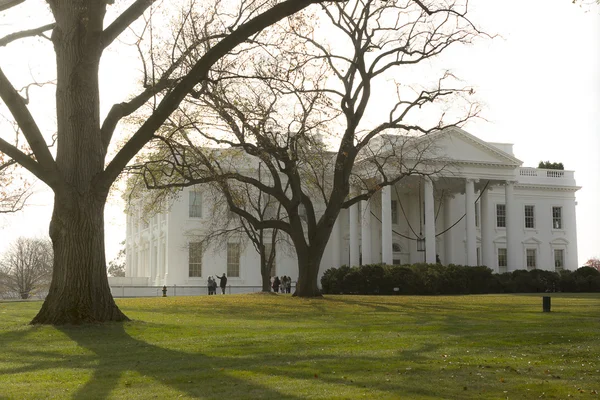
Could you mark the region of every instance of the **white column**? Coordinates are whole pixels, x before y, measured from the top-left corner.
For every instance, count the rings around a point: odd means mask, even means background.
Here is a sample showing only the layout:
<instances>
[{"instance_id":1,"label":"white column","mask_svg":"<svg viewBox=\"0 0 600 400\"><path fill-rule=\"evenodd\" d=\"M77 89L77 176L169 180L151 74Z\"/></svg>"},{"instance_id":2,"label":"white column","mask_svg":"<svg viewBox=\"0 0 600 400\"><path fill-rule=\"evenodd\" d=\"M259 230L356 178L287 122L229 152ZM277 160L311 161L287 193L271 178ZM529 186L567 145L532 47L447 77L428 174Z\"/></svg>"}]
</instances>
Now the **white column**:
<instances>
[{"instance_id":1,"label":"white column","mask_svg":"<svg viewBox=\"0 0 600 400\"><path fill-rule=\"evenodd\" d=\"M159 221L159 227L157 243L157 270L156 285L160 285L161 282L164 277L163 251L163 247L162 245L163 239L160 234L160 219Z\"/></svg>"},{"instance_id":2,"label":"white column","mask_svg":"<svg viewBox=\"0 0 600 400\"><path fill-rule=\"evenodd\" d=\"M362 201L361 229L362 251L362 265L372 264L372 245L371 218L371 210L370 201Z\"/></svg>"},{"instance_id":3,"label":"white column","mask_svg":"<svg viewBox=\"0 0 600 400\"><path fill-rule=\"evenodd\" d=\"M444 259L443 259L445 266L453 262L452 252L453 244L453 234L456 228L449 229L454 222L452 219L451 207L452 207L452 196L448 196L444 198L444 230L448 230L443 234L444 246Z\"/></svg>"},{"instance_id":4,"label":"white column","mask_svg":"<svg viewBox=\"0 0 600 400\"><path fill-rule=\"evenodd\" d=\"M496 265L494 261L494 250L492 238L493 234L493 216L490 208L489 195L489 184L488 187L482 194L480 199L481 205L480 219L481 233L481 243L482 261L483 265L497 272Z\"/></svg>"},{"instance_id":5,"label":"white column","mask_svg":"<svg viewBox=\"0 0 600 400\"><path fill-rule=\"evenodd\" d=\"M425 246L426 250L425 255L425 263L436 263L436 249L435 226L435 212L433 190L433 183L429 177L425 177L424 182L424 200L425 222Z\"/></svg>"},{"instance_id":6,"label":"white column","mask_svg":"<svg viewBox=\"0 0 600 400\"><path fill-rule=\"evenodd\" d=\"M349 213L350 239L350 266L358 266L360 254L359 249L359 243L358 220L358 203L353 204L355 205L350 206Z\"/></svg>"},{"instance_id":7,"label":"white column","mask_svg":"<svg viewBox=\"0 0 600 400\"><path fill-rule=\"evenodd\" d=\"M332 267L337 268L341 267L341 256L342 240L342 236L340 226L341 226L340 221L340 217L342 214L341 211L335 222L331 235L332 244L331 248L332 256L332 263L333 263Z\"/></svg>"},{"instance_id":8,"label":"white column","mask_svg":"<svg viewBox=\"0 0 600 400\"><path fill-rule=\"evenodd\" d=\"M468 266L477 266L476 245L476 237L475 214L475 203L474 180L470 179L466 179L465 192L466 227L466 246L467 256L466 258Z\"/></svg>"},{"instance_id":9,"label":"white column","mask_svg":"<svg viewBox=\"0 0 600 400\"><path fill-rule=\"evenodd\" d=\"M149 266L150 264L149 278L148 283L149 281L151 285L155 281L157 273L157 253L155 245L155 242L153 238L154 234L150 231L149 252Z\"/></svg>"},{"instance_id":10,"label":"white column","mask_svg":"<svg viewBox=\"0 0 600 400\"><path fill-rule=\"evenodd\" d=\"M506 229L507 255L507 266L509 272L519 269L523 269L523 265L522 258L519 252L518 237L518 212L514 197L514 182L507 180L505 188Z\"/></svg>"},{"instance_id":11,"label":"white column","mask_svg":"<svg viewBox=\"0 0 600 400\"><path fill-rule=\"evenodd\" d=\"M382 262L390 265L393 263L392 242L392 227L391 204L391 186L386 186L382 188L381 197L381 209L382 231Z\"/></svg>"},{"instance_id":12,"label":"white column","mask_svg":"<svg viewBox=\"0 0 600 400\"><path fill-rule=\"evenodd\" d=\"M171 215L166 213L165 222L165 236L164 238L165 242L164 273L163 284L166 285L168 284L169 274L169 266L170 254L169 247L170 243L169 236L169 228L171 220Z\"/></svg>"}]
</instances>

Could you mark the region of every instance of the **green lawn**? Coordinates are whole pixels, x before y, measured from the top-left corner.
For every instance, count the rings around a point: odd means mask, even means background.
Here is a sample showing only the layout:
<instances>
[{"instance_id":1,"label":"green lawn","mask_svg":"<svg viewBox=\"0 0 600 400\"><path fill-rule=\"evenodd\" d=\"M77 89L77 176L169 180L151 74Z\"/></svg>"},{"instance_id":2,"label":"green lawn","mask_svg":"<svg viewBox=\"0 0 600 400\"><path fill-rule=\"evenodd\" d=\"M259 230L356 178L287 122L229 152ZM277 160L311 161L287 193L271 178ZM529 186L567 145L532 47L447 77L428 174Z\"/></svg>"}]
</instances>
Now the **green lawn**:
<instances>
[{"instance_id":1,"label":"green lawn","mask_svg":"<svg viewBox=\"0 0 600 400\"><path fill-rule=\"evenodd\" d=\"M102 399L106 398L145 399L199 398L204 399L531 399L600 398L600 295L552 295L552 313L542 313L542 300L540 295L503 295L424 297L329 296L316 300L302 300L283 295L254 295L120 299L117 303L133 321L129 323L55 328L26 325L42 304L38 302L0 303L0 399Z\"/></svg>"}]
</instances>

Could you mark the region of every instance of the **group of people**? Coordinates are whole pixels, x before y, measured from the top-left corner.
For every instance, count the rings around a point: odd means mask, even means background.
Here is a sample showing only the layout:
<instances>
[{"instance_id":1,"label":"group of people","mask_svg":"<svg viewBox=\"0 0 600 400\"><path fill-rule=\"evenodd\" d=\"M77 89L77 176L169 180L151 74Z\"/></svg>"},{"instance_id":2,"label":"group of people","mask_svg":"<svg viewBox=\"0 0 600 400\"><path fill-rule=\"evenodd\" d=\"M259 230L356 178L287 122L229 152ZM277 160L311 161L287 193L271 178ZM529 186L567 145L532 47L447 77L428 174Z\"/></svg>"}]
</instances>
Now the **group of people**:
<instances>
[{"instance_id":1,"label":"group of people","mask_svg":"<svg viewBox=\"0 0 600 400\"><path fill-rule=\"evenodd\" d=\"M275 293L291 293L291 277L283 275L281 279L277 276L274 277L272 283L272 288Z\"/></svg>"},{"instance_id":2,"label":"group of people","mask_svg":"<svg viewBox=\"0 0 600 400\"><path fill-rule=\"evenodd\" d=\"M214 279L211 275L210 277L209 275L207 285L209 295L216 295L217 287L220 286L223 295L225 292L227 284L227 278L225 272L221 277L217 276L216 275ZM219 285L217 285L217 284L216 280L219 279L220 281Z\"/></svg>"}]
</instances>

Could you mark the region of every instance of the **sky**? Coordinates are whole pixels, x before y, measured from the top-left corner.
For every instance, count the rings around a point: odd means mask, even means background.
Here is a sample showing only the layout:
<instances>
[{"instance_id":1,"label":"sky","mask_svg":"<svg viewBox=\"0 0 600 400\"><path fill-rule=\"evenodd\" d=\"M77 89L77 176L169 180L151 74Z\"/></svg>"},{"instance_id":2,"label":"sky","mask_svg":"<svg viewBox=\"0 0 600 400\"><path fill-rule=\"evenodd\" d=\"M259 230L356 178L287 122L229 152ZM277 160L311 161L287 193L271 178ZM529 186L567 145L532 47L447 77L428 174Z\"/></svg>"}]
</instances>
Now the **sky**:
<instances>
[{"instance_id":1,"label":"sky","mask_svg":"<svg viewBox=\"0 0 600 400\"><path fill-rule=\"evenodd\" d=\"M506 0L501 2L489 0L470 0L470 19L487 32L499 35L494 39L480 40L474 45L453 50L445 60L448 67L467 83L474 86L479 100L483 105L483 119L469 122L464 129L486 141L513 143L515 156L524 162L523 166L536 167L539 161L562 162L567 170L574 170L577 184L582 187L577 193L578 256L580 265L593 256L600 256L600 129L600 6L581 7L568 0ZM46 236L50 219L52 198L39 183L26 209L13 215L0 215L0 253L13 240L20 236ZM122 74L124 61L116 51L108 51L105 56L101 80L111 80L113 84L108 91L102 92L103 112L112 104L126 99L129 75ZM105 212L107 259L113 259L125 237L125 219L123 205L117 195L108 201ZM10 60L0 52L0 67L11 70ZM43 110L36 110L36 118L52 121L54 116L43 115ZM29 20L30 14L19 11L13 19ZM25 78L36 72L32 66Z\"/></svg>"}]
</instances>

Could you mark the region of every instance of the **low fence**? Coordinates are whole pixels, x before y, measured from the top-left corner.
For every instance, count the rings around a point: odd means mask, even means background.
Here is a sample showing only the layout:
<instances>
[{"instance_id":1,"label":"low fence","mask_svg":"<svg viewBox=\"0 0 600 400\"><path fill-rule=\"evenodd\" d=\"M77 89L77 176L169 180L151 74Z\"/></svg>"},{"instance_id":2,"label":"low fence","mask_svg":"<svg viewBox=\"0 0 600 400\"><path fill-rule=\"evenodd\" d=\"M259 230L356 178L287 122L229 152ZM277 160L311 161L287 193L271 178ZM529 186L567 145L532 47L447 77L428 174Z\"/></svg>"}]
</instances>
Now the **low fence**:
<instances>
[{"instance_id":1,"label":"low fence","mask_svg":"<svg viewBox=\"0 0 600 400\"><path fill-rule=\"evenodd\" d=\"M163 286L110 286L113 298L138 297L159 297L163 296ZM167 289L166 296L193 296L208 295L208 290L207 286L189 286L167 285L166 288ZM262 291L262 286L236 286L228 285L226 288L226 294L242 294L258 292ZM219 296L222 292L220 287L217 287L217 293ZM295 287L294 284L292 287L292 294Z\"/></svg>"}]
</instances>

